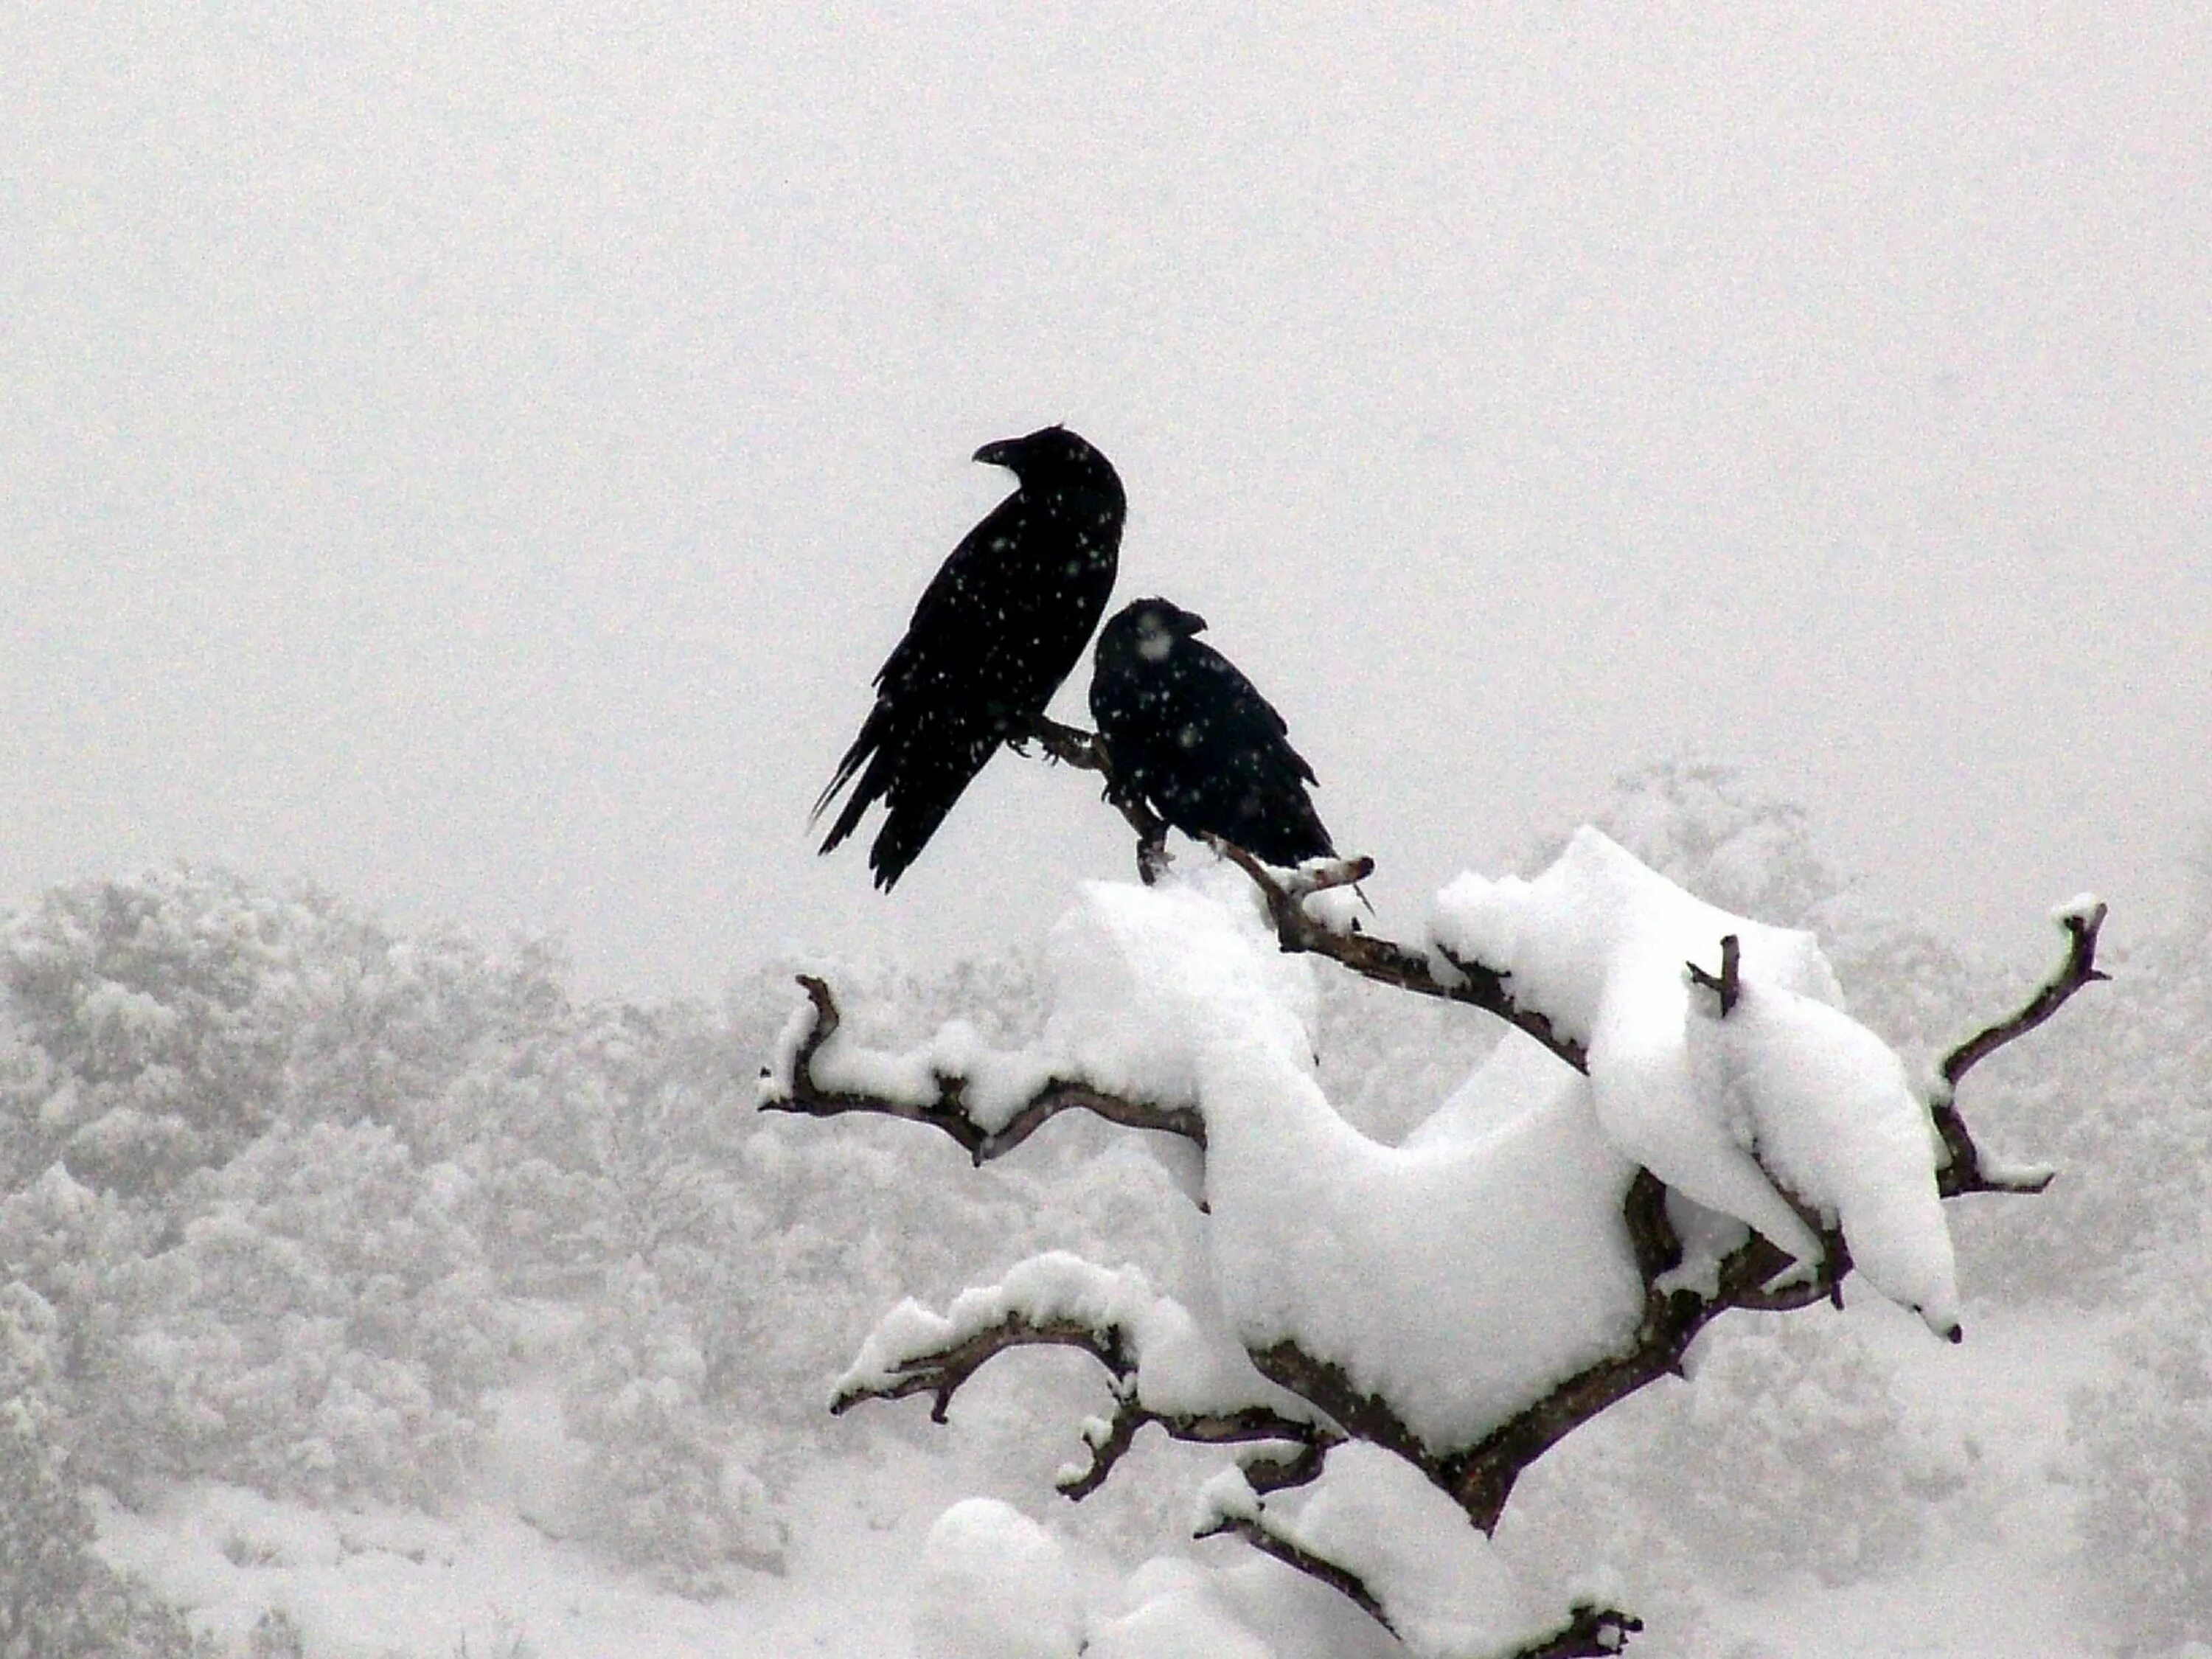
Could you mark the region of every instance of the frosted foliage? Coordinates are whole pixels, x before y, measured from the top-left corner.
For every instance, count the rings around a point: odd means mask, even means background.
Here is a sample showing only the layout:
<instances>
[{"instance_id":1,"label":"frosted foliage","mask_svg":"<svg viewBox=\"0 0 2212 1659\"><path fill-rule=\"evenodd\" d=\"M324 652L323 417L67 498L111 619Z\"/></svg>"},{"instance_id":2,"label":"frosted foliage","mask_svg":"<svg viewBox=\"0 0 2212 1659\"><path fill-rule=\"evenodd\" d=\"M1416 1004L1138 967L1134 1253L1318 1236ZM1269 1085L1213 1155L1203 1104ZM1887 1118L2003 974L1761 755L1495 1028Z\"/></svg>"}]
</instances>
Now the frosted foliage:
<instances>
[{"instance_id":1,"label":"frosted foliage","mask_svg":"<svg viewBox=\"0 0 2212 1659\"><path fill-rule=\"evenodd\" d=\"M1462 877L1437 896L1431 933L1440 958L1471 957L1510 971L1516 994L1587 1047L1595 1118L1611 1145L1682 1194L1752 1226L1803 1263L1817 1262L1821 1247L1775 1185L1785 1182L1797 1199L1842 1220L1854 1257L1884 1292L1920 1311L1939 1334L1955 1329L1957 1301L1950 1239L1934 1188L1936 1147L1894 1053L1839 1011L1840 988L1812 937L1723 913L1657 876L1598 831L1579 830L1552 867L1534 881ZM1686 962L1718 971L1721 939L1738 938L1746 1000L1737 1016L1718 1020L1716 999L1690 983Z\"/></svg>"},{"instance_id":2,"label":"frosted foliage","mask_svg":"<svg viewBox=\"0 0 2212 1659\"><path fill-rule=\"evenodd\" d=\"M181 1618L117 1574L94 1551L93 1518L73 1476L64 1437L63 1327L54 1308L19 1280L0 1284L0 1655L8 1659L183 1659L198 1652Z\"/></svg>"},{"instance_id":3,"label":"frosted foliage","mask_svg":"<svg viewBox=\"0 0 2212 1659\"><path fill-rule=\"evenodd\" d=\"M1313 1004L1246 902L1216 902L1200 893L1092 884L1055 931L1055 960L1067 963L1054 1019L1088 1075L1097 1042L1109 1066L1146 1066L1150 1087L1190 1089L1206 1118L1212 1261L1232 1331L1251 1348L1286 1340L1346 1370L1356 1387L1386 1397L1411 1428L1435 1446L1463 1443L1622 1341L1641 1312L1644 1296L1619 1213L1632 1170L1602 1140L1581 1093L1499 1103L1480 1135L1399 1149L1369 1139L1337 1116L1316 1083L1306 1021Z\"/></svg>"},{"instance_id":4,"label":"frosted foliage","mask_svg":"<svg viewBox=\"0 0 2212 1659\"><path fill-rule=\"evenodd\" d=\"M1084 1616L1078 1581L1063 1547L1042 1528L1004 1503L975 1498L956 1504L939 1516L929 1533L915 1618L916 1644L922 1659L1073 1659L1084 1650Z\"/></svg>"},{"instance_id":5,"label":"frosted foliage","mask_svg":"<svg viewBox=\"0 0 2212 1659\"><path fill-rule=\"evenodd\" d=\"M2191 1639L2201 1640L2212 1611L2212 1285L2205 1269L2212 1252L2201 1224L2185 1249L2174 1251L2176 1272L2135 1311L2110 1379L2080 1393L2072 1402L2070 1427L2085 1499L2081 1529L2087 1551L2107 1566L2102 1587L2112 1612L2138 1651L2160 1654L2185 1650Z\"/></svg>"},{"instance_id":6,"label":"frosted foliage","mask_svg":"<svg viewBox=\"0 0 2212 1659\"><path fill-rule=\"evenodd\" d=\"M8 1103L37 1126L19 1145L19 1157L40 1165L69 1147L86 1168L125 1188L161 1186L239 1147L270 1119L281 1091L295 1004L301 993L286 905L229 877L179 869L129 882L90 882L56 890L0 929L0 981L20 1040L40 1054L45 1064L23 1079L42 1097ZM34 1171L21 1162L12 1173L19 1181Z\"/></svg>"},{"instance_id":7,"label":"frosted foliage","mask_svg":"<svg viewBox=\"0 0 2212 1659\"><path fill-rule=\"evenodd\" d=\"M728 1416L705 1399L708 1363L687 1312L641 1263L612 1269L599 1307L582 1334L586 1361L563 1396L563 1425L588 1451L580 1498L581 1535L611 1557L688 1595L729 1594L747 1570L780 1569L786 1540L764 1485L747 1463Z\"/></svg>"},{"instance_id":8,"label":"frosted foliage","mask_svg":"<svg viewBox=\"0 0 2212 1659\"><path fill-rule=\"evenodd\" d=\"M1926 1540L1932 1502L1962 1487L1970 1470L1962 1443L1919 1428L1907 1416L1886 1359L1856 1317L1743 1316L1718 1322L1698 1343L1689 1386L1668 1389L1636 1449L1633 1471L1613 1471L1645 1510L1649 1526L1670 1532L1692 1553L1698 1571L1744 1594L1763 1593L1795 1571L1836 1584L1894 1571L1917 1558Z\"/></svg>"}]
</instances>

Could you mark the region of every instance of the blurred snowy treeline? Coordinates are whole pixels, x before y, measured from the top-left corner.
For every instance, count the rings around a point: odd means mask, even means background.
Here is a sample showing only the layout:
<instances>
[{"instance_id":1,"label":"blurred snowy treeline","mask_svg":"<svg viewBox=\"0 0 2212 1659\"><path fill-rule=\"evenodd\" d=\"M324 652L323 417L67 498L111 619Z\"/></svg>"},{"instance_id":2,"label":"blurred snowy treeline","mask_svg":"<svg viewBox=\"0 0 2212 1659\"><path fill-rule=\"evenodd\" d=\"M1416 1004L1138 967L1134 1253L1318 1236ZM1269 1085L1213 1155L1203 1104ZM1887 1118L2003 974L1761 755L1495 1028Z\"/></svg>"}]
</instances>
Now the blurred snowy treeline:
<instances>
[{"instance_id":1,"label":"blurred snowy treeline","mask_svg":"<svg viewBox=\"0 0 2212 1659\"><path fill-rule=\"evenodd\" d=\"M453 932L394 933L323 892L275 889L225 872L180 869L54 889L0 925L0 1655L183 1651L183 1630L90 1554L88 1489L137 1504L171 1483L211 1478L329 1505L377 1501L436 1509L472 1491L502 1397L550 1389L581 1466L553 1524L677 1589L714 1595L781 1562L787 1479L807 1457L909 1429L895 1413L834 1425L821 1409L826 1385L877 1316L904 1294L933 1302L1051 1246L1157 1271L1188 1241L1187 1208L1138 1138L1063 1121L1012 1158L978 1171L944 1139L896 1123L764 1118L752 1110L754 1073L795 996L783 967L736 984L719 1006L579 1001L556 949L536 942L499 951ZM2118 976L1978 1073L1965 1103L1987 1146L2060 1164L2062 1182L2040 1200L1975 1200L1956 1220L1970 1297L2129 1308L2118 1371L2072 1406L2082 1531L2124 1624L2154 1650L2212 1612L2212 1267L2203 1231L2212 1168L2212 988L2203 912L2179 905L2168 927L2109 965ZM1708 1340L1694 1389L1650 1391L1626 1425L1566 1457L1506 1525L1563 1559L1644 1563L1663 1599L1668 1574L1746 1583L1805 1568L1831 1579L1908 1561L1972 1492L1973 1449L1923 1429L1856 1327L1814 1315L1728 1322ZM1725 769L1676 764L1632 777L1601 824L1657 868L1723 907L1820 932L1862 1016L1907 1052L1929 1053L2013 1006L2047 963L1984 963L1867 900L1821 856L1801 811L1755 798ZM1386 1139L1418 1122L1493 1040L1473 1015L1324 974L1323 1078L1347 1117ZM1000 1042L1029 1036L1046 1012L1030 957L946 964L803 963L832 975L850 1018L874 1040L909 1038L957 1014ZM1183 1494L1146 1492L1139 1462L1085 1510L1095 1543L1148 1552L1175 1533ZM1023 1371L1037 1387L997 1390L1006 1446L1066 1453L1077 1373Z\"/></svg>"}]
</instances>

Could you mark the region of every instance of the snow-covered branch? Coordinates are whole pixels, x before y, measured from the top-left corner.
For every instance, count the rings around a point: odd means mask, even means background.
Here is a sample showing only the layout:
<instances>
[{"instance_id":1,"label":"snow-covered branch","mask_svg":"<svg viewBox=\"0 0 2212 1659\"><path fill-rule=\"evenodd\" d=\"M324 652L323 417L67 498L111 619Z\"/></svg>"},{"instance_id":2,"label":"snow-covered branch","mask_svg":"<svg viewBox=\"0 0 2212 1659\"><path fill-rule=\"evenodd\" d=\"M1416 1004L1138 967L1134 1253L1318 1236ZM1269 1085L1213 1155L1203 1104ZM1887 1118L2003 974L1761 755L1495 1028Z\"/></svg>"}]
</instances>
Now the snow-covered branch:
<instances>
[{"instance_id":1,"label":"snow-covered branch","mask_svg":"<svg viewBox=\"0 0 2212 1659\"><path fill-rule=\"evenodd\" d=\"M772 1063L760 1073L759 1109L823 1117L860 1112L887 1115L935 1127L963 1146L977 1165L1012 1151L1059 1112L1085 1109L1118 1125L1181 1135L1204 1146L1204 1121L1194 1109L1135 1098L1045 1073L1033 1055L994 1055L949 1030L916 1053L888 1055L841 1040L841 1014L827 983L813 975L799 975L809 1002L796 1012Z\"/></svg>"},{"instance_id":2,"label":"snow-covered branch","mask_svg":"<svg viewBox=\"0 0 2212 1659\"><path fill-rule=\"evenodd\" d=\"M1365 978L1413 993L1483 1008L1533 1038L1577 1072L1589 1070L1583 1045L1560 1034L1544 1012L1522 1006L1506 988L1508 974L1441 950L1442 972L1432 957L1367 932L1336 928L1311 913L1305 902L1317 893L1352 885L1372 874L1375 860L1366 857L1285 872L1271 867L1243 848L1216 837L1210 840L1216 851L1245 872L1261 893L1282 950L1322 956Z\"/></svg>"},{"instance_id":3,"label":"snow-covered branch","mask_svg":"<svg viewBox=\"0 0 2212 1659\"><path fill-rule=\"evenodd\" d=\"M1270 1388L1213 1317L1202 1318L1176 1298L1155 1291L1137 1269L1107 1270L1061 1251L1018 1263L998 1285L964 1291L941 1316L908 1299L880 1322L832 1392L831 1412L839 1414L861 1401L930 1395L933 1420L943 1422L953 1395L992 1358L1018 1347L1066 1346L1090 1353L1108 1371L1115 1403L1113 1415L1085 1425L1090 1462L1065 1468L1057 1484L1063 1494L1079 1500L1101 1486L1146 1424L1156 1425L1174 1439L1200 1443L1285 1443L1297 1449L1288 1460L1262 1466L1270 1487L1288 1484L1343 1436L1291 1397Z\"/></svg>"},{"instance_id":4,"label":"snow-covered branch","mask_svg":"<svg viewBox=\"0 0 2212 1659\"><path fill-rule=\"evenodd\" d=\"M1060 1489L1079 1498L1103 1483L1147 1422L1189 1442L1279 1443L1288 1457L1252 1456L1214 1482L1206 1521L1351 1596L1419 1653L1446 1657L1613 1652L1634 1623L1602 1608L1534 1618L1500 1580L1486 1540L1524 1471L1572 1431L1682 1365L1698 1333L1729 1310L1786 1310L1837 1297L1850 1273L1956 1342L1961 1301L1943 1200L1968 1191L2035 1190L2040 1182L1991 1171L1955 1109L1957 1079L2091 982L2101 904L2068 906L2069 958L2024 1009L1952 1051L1936 1083L1918 1088L1894 1049L1846 1012L1836 975L1812 935L1720 911L1586 829L1534 879L1461 878L1438 895L1419 950L1362 933L1323 898L1370 873L1365 859L1276 870L1236 848L1154 888L1090 883L1051 937L1054 1009L1037 1048L996 1054L956 1025L899 1055L842 1045L828 988L814 980L763 1084L763 1105L823 1115L866 1109L932 1124L987 1158L1070 1104L1198 1144L1207 1259L1177 1297L1156 1293L1135 1271L1040 1256L935 1316L908 1302L885 1319L839 1388L838 1402L928 1394L940 1419L955 1391L997 1352L1042 1344L1088 1351L1109 1372L1115 1409L1084 1425L1090 1461L1062 1470ZM1348 1124L1321 1088L1315 1054L1313 955L1402 988L1488 1009L1535 1041L1510 1037L1429 1119L1389 1146ZM1376 1540L1413 1537L1418 1571Z\"/></svg>"},{"instance_id":5,"label":"snow-covered branch","mask_svg":"<svg viewBox=\"0 0 2212 1659\"><path fill-rule=\"evenodd\" d=\"M1390 1455L1353 1441L1329 1453L1326 1468L1292 1507L1263 1498L1236 1470L1216 1476L1200 1493L1197 1536L1233 1534L1278 1561L1340 1592L1395 1635L1418 1659L1598 1659L1618 1652L1641 1622L1614 1608L1583 1601L1562 1612L1541 1606L1493 1554L1489 1540L1451 1510L1449 1501Z\"/></svg>"}]
</instances>

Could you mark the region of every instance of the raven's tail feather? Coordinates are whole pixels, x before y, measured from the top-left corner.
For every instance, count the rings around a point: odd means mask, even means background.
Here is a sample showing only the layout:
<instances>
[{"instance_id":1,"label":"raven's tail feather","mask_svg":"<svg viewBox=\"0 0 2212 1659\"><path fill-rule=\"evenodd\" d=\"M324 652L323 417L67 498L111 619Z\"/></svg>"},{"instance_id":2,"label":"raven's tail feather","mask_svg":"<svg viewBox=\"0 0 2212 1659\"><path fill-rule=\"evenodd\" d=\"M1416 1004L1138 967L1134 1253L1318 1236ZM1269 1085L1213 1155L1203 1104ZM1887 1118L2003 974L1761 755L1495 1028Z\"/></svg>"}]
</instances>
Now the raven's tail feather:
<instances>
[{"instance_id":1,"label":"raven's tail feather","mask_svg":"<svg viewBox=\"0 0 2212 1659\"><path fill-rule=\"evenodd\" d=\"M887 814L870 851L869 861L877 886L888 892L925 848L955 804L1000 746L1000 735L994 730L945 734L921 765L911 750L906 757L907 763L884 794Z\"/></svg>"}]
</instances>

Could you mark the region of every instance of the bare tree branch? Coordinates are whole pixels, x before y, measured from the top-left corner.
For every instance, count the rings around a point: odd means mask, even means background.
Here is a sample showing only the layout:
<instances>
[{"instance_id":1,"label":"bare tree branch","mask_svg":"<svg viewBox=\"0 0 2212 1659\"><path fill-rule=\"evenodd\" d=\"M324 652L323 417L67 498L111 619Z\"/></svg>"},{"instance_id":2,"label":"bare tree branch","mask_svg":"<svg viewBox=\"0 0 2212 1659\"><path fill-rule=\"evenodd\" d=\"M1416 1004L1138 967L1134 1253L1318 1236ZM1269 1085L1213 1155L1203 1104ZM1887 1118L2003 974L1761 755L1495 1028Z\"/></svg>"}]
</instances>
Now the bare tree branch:
<instances>
[{"instance_id":1,"label":"bare tree branch","mask_svg":"<svg viewBox=\"0 0 2212 1659\"><path fill-rule=\"evenodd\" d=\"M996 1355L1020 1347L1065 1346L1087 1352L1109 1372L1116 1407L1100 1435L1085 1437L1091 1455L1086 1468L1056 1484L1064 1495L1079 1501L1100 1487L1146 1424L1157 1425L1173 1439L1211 1445L1281 1441L1298 1449L1279 1468L1296 1468L1310 1463L1317 1473L1320 1455L1345 1437L1324 1421L1293 1417L1258 1404L1221 1413L1174 1413L1154 1410L1140 1402L1139 1364L1119 1325L1098 1326L1073 1319L1038 1321L1017 1310L994 1324L930 1353L917 1356L896 1366L889 1382L848 1388L832 1398L830 1412L838 1416L865 1401L888 1401L930 1395L932 1420L943 1423L954 1395Z\"/></svg>"},{"instance_id":2,"label":"bare tree branch","mask_svg":"<svg viewBox=\"0 0 2212 1659\"><path fill-rule=\"evenodd\" d=\"M2017 1013L1990 1026L1956 1046L1942 1060L1929 1106L1950 1158L1940 1175L1940 1189L1946 1197L1976 1192L2039 1193L2048 1185L2051 1174L2043 1170L2024 1176L1990 1176L1954 1102L1958 1085L1970 1069L1994 1051L2041 1025L2084 986L2111 978L2094 965L2098 936L2108 908L2100 902L2084 913L2065 915L2060 921L2069 937L2066 957Z\"/></svg>"},{"instance_id":3,"label":"bare tree branch","mask_svg":"<svg viewBox=\"0 0 2212 1659\"><path fill-rule=\"evenodd\" d=\"M817 977L802 974L796 981L806 991L815 1010L812 1027L797 1047L788 1093L762 1101L760 1109L827 1117L850 1113L872 1113L921 1123L941 1131L965 1148L976 1165L1010 1152L1059 1112L1079 1108L1121 1126L1178 1134L1203 1147L1206 1138L1203 1120L1196 1109L1132 1099L1071 1080L1050 1079L1000 1127L994 1130L976 1122L964 1106L966 1079L956 1075L939 1074L937 1099L921 1103L822 1087L811 1075L815 1055L839 1027L841 1016L827 983Z\"/></svg>"},{"instance_id":4,"label":"bare tree branch","mask_svg":"<svg viewBox=\"0 0 2212 1659\"><path fill-rule=\"evenodd\" d=\"M2094 967L2098 936L2109 907L2100 902L2085 914L2067 915L2060 921L2069 939L2066 959L2016 1014L1995 1024L1956 1046L1941 1062L1939 1071L1945 1085L1954 1091L1968 1070L1992 1052L2041 1025L2087 983L2108 981L2112 976Z\"/></svg>"},{"instance_id":5,"label":"bare tree branch","mask_svg":"<svg viewBox=\"0 0 2212 1659\"><path fill-rule=\"evenodd\" d=\"M1263 1510L1260 1517L1222 1516L1194 1535L1202 1538L1234 1533L1263 1553L1340 1592L1395 1637L1399 1632L1386 1614L1380 1601L1358 1575L1310 1551L1265 1524Z\"/></svg>"},{"instance_id":6,"label":"bare tree branch","mask_svg":"<svg viewBox=\"0 0 2212 1659\"><path fill-rule=\"evenodd\" d=\"M1175 1413L1157 1412L1139 1403L1133 1389L1117 1390L1117 1407L1103 1437L1090 1442L1092 1462L1080 1473L1056 1483L1057 1489L1072 1499L1080 1500L1102 1486L1114 1467L1133 1443L1138 1431L1147 1424L1158 1425L1173 1440L1218 1445L1281 1441L1297 1449L1286 1460L1260 1460L1247 1466L1248 1480L1254 1466L1267 1470L1271 1490L1300 1481L1282 1477L1287 1471L1305 1471L1301 1479L1308 1480L1319 1472L1322 1453L1345 1437L1324 1423L1286 1416L1259 1405L1227 1413Z\"/></svg>"}]
</instances>

